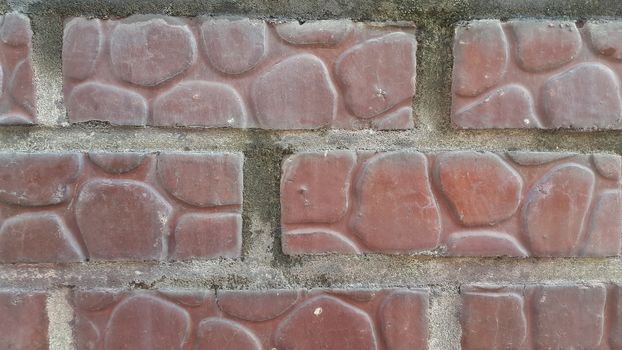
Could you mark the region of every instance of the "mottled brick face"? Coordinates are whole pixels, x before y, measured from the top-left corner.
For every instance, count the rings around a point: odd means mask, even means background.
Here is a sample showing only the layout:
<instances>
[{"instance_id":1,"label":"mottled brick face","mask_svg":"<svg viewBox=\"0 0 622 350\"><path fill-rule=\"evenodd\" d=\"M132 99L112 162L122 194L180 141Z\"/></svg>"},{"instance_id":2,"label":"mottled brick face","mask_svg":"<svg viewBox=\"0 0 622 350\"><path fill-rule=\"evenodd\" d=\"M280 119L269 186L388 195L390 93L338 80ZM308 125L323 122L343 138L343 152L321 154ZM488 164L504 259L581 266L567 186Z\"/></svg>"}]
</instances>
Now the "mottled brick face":
<instances>
[{"instance_id":1,"label":"mottled brick face","mask_svg":"<svg viewBox=\"0 0 622 350\"><path fill-rule=\"evenodd\" d=\"M622 333L619 327L619 310L614 306L619 305L619 286L599 284L587 285L566 285L540 285L497 287L481 287L469 286L461 288L462 302L461 314L462 334L462 349L468 350L491 349L616 349L620 346L619 340ZM613 323L607 322L609 314L614 315Z\"/></svg>"},{"instance_id":2,"label":"mottled brick face","mask_svg":"<svg viewBox=\"0 0 622 350\"><path fill-rule=\"evenodd\" d=\"M74 329L77 349L179 349L198 349L211 348L224 350L295 349L375 349L380 350L427 349L427 292L422 290L391 289L385 290L309 290L219 291L215 296L212 291L188 290L168 290L139 292L100 290L76 291L72 299L76 314Z\"/></svg>"},{"instance_id":3,"label":"mottled brick face","mask_svg":"<svg viewBox=\"0 0 622 350\"><path fill-rule=\"evenodd\" d=\"M31 56L32 52L32 46L31 42L32 32L29 18L19 13L8 13L0 17L0 125L25 124L34 124L36 119L35 91Z\"/></svg>"},{"instance_id":4,"label":"mottled brick face","mask_svg":"<svg viewBox=\"0 0 622 350\"><path fill-rule=\"evenodd\" d=\"M0 154L0 263L58 263L91 260L155 260L224 257L239 257L241 249L242 155L238 154L216 153L164 153L158 154L93 152L88 154L74 153L32 154Z\"/></svg>"},{"instance_id":5,"label":"mottled brick face","mask_svg":"<svg viewBox=\"0 0 622 350\"><path fill-rule=\"evenodd\" d=\"M27 349L36 350L49 350L48 337L48 320L46 310L46 294L42 292L37 292L14 290L0 290L0 349L15 350Z\"/></svg>"},{"instance_id":6,"label":"mottled brick face","mask_svg":"<svg viewBox=\"0 0 622 350\"><path fill-rule=\"evenodd\" d=\"M372 252L407 254L435 250L441 254L459 256L612 256L619 255L622 205L620 195L620 157L606 154L587 155L566 153L511 152L501 153L462 151L424 154L412 151L402 151L379 153L367 152L333 151L317 153L298 153L284 160L281 184L281 199L283 234L282 243L284 252L291 255Z\"/></svg>"},{"instance_id":7,"label":"mottled brick face","mask_svg":"<svg viewBox=\"0 0 622 350\"><path fill-rule=\"evenodd\" d=\"M343 20L274 23L251 19L213 18L180 18L149 16L135 16L123 20L71 19L65 25L63 47L63 66L65 98L69 121L74 122L97 120L122 125L183 126L282 129L314 129L327 127L353 129L372 127L379 129L407 129L413 126L411 104L415 92L416 44L413 27L398 27L386 25L371 25Z\"/></svg>"},{"instance_id":8,"label":"mottled brick face","mask_svg":"<svg viewBox=\"0 0 622 350\"><path fill-rule=\"evenodd\" d=\"M572 21L542 20L513 20L505 23L495 20L480 20L458 26L455 31L454 51L452 123L459 128L485 129L490 128L535 128L550 129L565 128L588 129L622 129L622 104L619 75L622 70L620 32L622 21L589 22L579 29Z\"/></svg>"}]
</instances>

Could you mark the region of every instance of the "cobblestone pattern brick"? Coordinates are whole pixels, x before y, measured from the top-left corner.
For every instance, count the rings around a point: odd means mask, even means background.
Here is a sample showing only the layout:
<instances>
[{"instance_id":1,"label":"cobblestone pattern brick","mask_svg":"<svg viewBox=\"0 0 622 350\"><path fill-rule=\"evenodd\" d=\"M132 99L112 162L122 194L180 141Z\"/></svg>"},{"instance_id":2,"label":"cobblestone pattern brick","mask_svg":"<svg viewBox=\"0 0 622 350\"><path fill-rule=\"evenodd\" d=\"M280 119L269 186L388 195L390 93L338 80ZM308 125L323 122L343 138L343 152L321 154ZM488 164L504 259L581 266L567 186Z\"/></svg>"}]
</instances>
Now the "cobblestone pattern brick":
<instances>
[{"instance_id":1,"label":"cobblestone pattern brick","mask_svg":"<svg viewBox=\"0 0 622 350\"><path fill-rule=\"evenodd\" d=\"M29 124L35 123L36 117L36 101L31 54L32 54L32 45L31 41L32 33L29 19L24 15L16 13L8 13L0 17L0 125Z\"/></svg>"},{"instance_id":2,"label":"cobblestone pattern brick","mask_svg":"<svg viewBox=\"0 0 622 350\"><path fill-rule=\"evenodd\" d=\"M424 154L415 151L373 152L330 151L314 153L298 153L284 160L281 184L282 245L285 253L294 255L335 253L354 254L369 252L408 254L421 252L458 256L614 256L619 254L621 225L620 156L606 154L538 153L514 152L500 153L461 151Z\"/></svg>"},{"instance_id":3,"label":"cobblestone pattern brick","mask_svg":"<svg viewBox=\"0 0 622 350\"><path fill-rule=\"evenodd\" d=\"M241 249L242 158L241 154L211 153L174 153L148 154L128 152L109 153L93 152L88 154L74 153L0 153L0 263L59 263L92 260L155 260L224 257L239 257Z\"/></svg>"},{"instance_id":4,"label":"cobblestone pattern brick","mask_svg":"<svg viewBox=\"0 0 622 350\"><path fill-rule=\"evenodd\" d=\"M15 350L25 349L40 350L46 350L49 348L48 339L48 319L46 309L46 294L41 292L18 290L0 290L0 349Z\"/></svg>"},{"instance_id":5,"label":"cobblestone pattern brick","mask_svg":"<svg viewBox=\"0 0 622 350\"><path fill-rule=\"evenodd\" d=\"M587 129L622 129L622 100L620 86L620 74L622 70L622 44L620 33L622 29L622 21L589 21L579 28L573 21L550 20L514 20L504 23L497 20L479 20L460 25L455 29L454 54L452 123L459 128L534 128L551 129L564 128Z\"/></svg>"},{"instance_id":6,"label":"cobblestone pattern brick","mask_svg":"<svg viewBox=\"0 0 622 350\"><path fill-rule=\"evenodd\" d=\"M599 284L577 285L567 284L563 285L495 286L469 286L461 288L462 300L461 320L462 328L462 350L486 349L618 349L622 344L622 332L619 326L622 316L620 287L613 285Z\"/></svg>"},{"instance_id":7,"label":"cobblestone pattern brick","mask_svg":"<svg viewBox=\"0 0 622 350\"><path fill-rule=\"evenodd\" d=\"M416 43L413 25L365 24L342 20L273 23L245 18L183 18L144 16L134 16L123 20L107 20L75 18L66 22L63 45L63 65L65 98L69 121L74 122L97 120L122 125L187 126L279 129L303 129L332 128L355 129L371 127L379 129L407 129L413 127L411 104L415 91Z\"/></svg>"},{"instance_id":8,"label":"cobblestone pattern brick","mask_svg":"<svg viewBox=\"0 0 622 350\"><path fill-rule=\"evenodd\" d=\"M392 349L426 349L428 334L427 316L428 302L427 291L402 289L388 290L314 290L218 291L216 295L211 291L199 290L124 291L104 290L77 290L72 298L76 314L74 329L77 349L196 349L211 348L223 350L262 349Z\"/></svg>"}]
</instances>

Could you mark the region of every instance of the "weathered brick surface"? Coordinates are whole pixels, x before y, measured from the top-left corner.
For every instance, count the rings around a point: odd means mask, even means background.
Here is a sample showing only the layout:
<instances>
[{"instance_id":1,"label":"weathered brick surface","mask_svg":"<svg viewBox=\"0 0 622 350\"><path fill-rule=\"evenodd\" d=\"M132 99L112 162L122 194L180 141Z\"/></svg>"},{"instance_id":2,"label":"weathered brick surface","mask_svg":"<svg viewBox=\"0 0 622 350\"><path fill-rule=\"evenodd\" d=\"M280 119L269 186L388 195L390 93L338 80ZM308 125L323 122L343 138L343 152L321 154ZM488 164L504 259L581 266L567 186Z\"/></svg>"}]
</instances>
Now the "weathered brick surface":
<instances>
[{"instance_id":1,"label":"weathered brick surface","mask_svg":"<svg viewBox=\"0 0 622 350\"><path fill-rule=\"evenodd\" d=\"M619 286L598 284L580 285L566 284L562 285L494 286L469 286L461 288L462 302L461 316L462 332L462 350L490 349L619 349L622 330L619 325Z\"/></svg>"},{"instance_id":2,"label":"weathered brick surface","mask_svg":"<svg viewBox=\"0 0 622 350\"><path fill-rule=\"evenodd\" d=\"M242 157L239 153L172 153L150 154L127 152L111 153L93 152L88 154L74 153L0 153L0 263L56 263L92 260L154 260L222 257L238 257L241 249Z\"/></svg>"},{"instance_id":3,"label":"weathered brick surface","mask_svg":"<svg viewBox=\"0 0 622 350\"><path fill-rule=\"evenodd\" d=\"M533 128L622 129L622 102L619 76L622 71L620 31L622 21L590 21L580 28L573 21L545 20L514 20L504 23L497 20L480 20L457 26L455 33L454 50L452 123L459 128Z\"/></svg>"},{"instance_id":4,"label":"weathered brick surface","mask_svg":"<svg viewBox=\"0 0 622 350\"><path fill-rule=\"evenodd\" d=\"M440 254L463 256L609 256L619 255L622 205L620 194L620 156L604 154L541 153L517 152L500 153L461 151L424 154L415 151L373 152L332 151L296 154L284 160L281 183L281 200L283 233L282 244L285 253L294 255L309 254L375 252L405 254L434 250Z\"/></svg>"},{"instance_id":5,"label":"weathered brick surface","mask_svg":"<svg viewBox=\"0 0 622 350\"><path fill-rule=\"evenodd\" d=\"M0 125L25 124L31 124L35 122L36 114L36 102L31 55L32 51L31 39L32 34L29 17L16 13L8 13L0 17Z\"/></svg>"},{"instance_id":6,"label":"weathered brick surface","mask_svg":"<svg viewBox=\"0 0 622 350\"><path fill-rule=\"evenodd\" d=\"M274 23L250 19L216 18L181 18L146 16L138 16L120 20L108 20L73 18L65 24L63 47L64 92L69 121L74 122L97 120L123 125L187 126L280 129L311 129L328 127L351 129L370 127L381 129L404 129L413 127L411 104L415 91L416 40L412 26L371 25L343 20Z\"/></svg>"},{"instance_id":7,"label":"weathered brick surface","mask_svg":"<svg viewBox=\"0 0 622 350\"><path fill-rule=\"evenodd\" d=\"M221 291L189 290L135 291L89 290L74 292L73 303L76 314L74 333L78 349L198 349L211 348L224 350L257 349L392 349L426 349L428 336L427 313L428 305L427 292L423 290L395 289L375 290L316 290Z\"/></svg>"},{"instance_id":8,"label":"weathered brick surface","mask_svg":"<svg viewBox=\"0 0 622 350\"><path fill-rule=\"evenodd\" d=\"M15 350L27 349L36 350L46 350L49 348L48 339L48 319L46 309L46 294L43 292L38 292L19 290L0 290L0 349Z\"/></svg>"}]
</instances>

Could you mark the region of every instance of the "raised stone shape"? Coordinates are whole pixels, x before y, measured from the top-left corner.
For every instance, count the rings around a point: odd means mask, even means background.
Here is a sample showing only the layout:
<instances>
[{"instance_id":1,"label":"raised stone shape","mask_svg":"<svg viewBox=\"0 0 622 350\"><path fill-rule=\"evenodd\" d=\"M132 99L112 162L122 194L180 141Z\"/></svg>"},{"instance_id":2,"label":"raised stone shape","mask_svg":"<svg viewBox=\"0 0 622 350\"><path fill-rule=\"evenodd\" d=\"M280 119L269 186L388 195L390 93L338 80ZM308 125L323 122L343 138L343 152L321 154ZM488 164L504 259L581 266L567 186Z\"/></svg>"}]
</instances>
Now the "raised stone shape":
<instances>
[{"instance_id":1,"label":"raised stone shape","mask_svg":"<svg viewBox=\"0 0 622 350\"><path fill-rule=\"evenodd\" d=\"M356 158L355 153L348 151L338 151L328 153L300 153L286 159L283 165L283 172L281 184L281 215L283 223L334 223L344 216L349 204L348 198L352 171L354 167Z\"/></svg>"},{"instance_id":2,"label":"raised stone shape","mask_svg":"<svg viewBox=\"0 0 622 350\"><path fill-rule=\"evenodd\" d=\"M621 243L620 234L622 231L622 220L620 216L622 212L622 200L620 191L616 190L605 191L601 194L593 207L590 220L587 228L586 241L585 247L581 253L585 256L616 256L620 254Z\"/></svg>"},{"instance_id":3,"label":"raised stone shape","mask_svg":"<svg viewBox=\"0 0 622 350\"><path fill-rule=\"evenodd\" d=\"M14 290L0 291L0 349L13 350L20 350L24 349L33 350L49 350L48 335L48 319L46 311L46 295L41 292L20 291Z\"/></svg>"},{"instance_id":4,"label":"raised stone shape","mask_svg":"<svg viewBox=\"0 0 622 350\"><path fill-rule=\"evenodd\" d=\"M441 228L440 213L430 187L426 157L420 153L412 152L387 152L375 156L366 162L355 183L357 195L351 225L356 235L371 249L376 249L384 252L407 253L435 248L439 241Z\"/></svg>"},{"instance_id":5,"label":"raised stone shape","mask_svg":"<svg viewBox=\"0 0 622 350\"><path fill-rule=\"evenodd\" d=\"M276 344L279 349L288 350L314 350L324 348L329 344L332 349L348 349L371 350L377 349L373 326L370 318L366 313L333 297L325 296L319 296L300 305L281 321L274 334Z\"/></svg>"},{"instance_id":6,"label":"raised stone shape","mask_svg":"<svg viewBox=\"0 0 622 350\"><path fill-rule=\"evenodd\" d=\"M416 52L417 44L414 35L399 32L388 34L382 37L368 40L347 50L337 59L335 71L344 88L344 100L348 108L359 118L370 118L386 111L403 101L412 98L415 93L416 61Z\"/></svg>"},{"instance_id":7,"label":"raised stone shape","mask_svg":"<svg viewBox=\"0 0 622 350\"><path fill-rule=\"evenodd\" d=\"M605 65L597 63L585 63L573 67L566 71L552 77L543 85L541 95L544 113L542 121L545 126L552 128L608 128L622 119L622 103L620 95L620 86L619 81L615 73Z\"/></svg>"},{"instance_id":8,"label":"raised stone shape","mask_svg":"<svg viewBox=\"0 0 622 350\"><path fill-rule=\"evenodd\" d=\"M399 130L410 129L414 128L413 114L412 107L404 107L392 113L387 114L387 115L371 121L371 124L374 129L381 130Z\"/></svg>"},{"instance_id":9,"label":"raised stone shape","mask_svg":"<svg viewBox=\"0 0 622 350\"><path fill-rule=\"evenodd\" d=\"M435 176L440 185L441 189L459 221L466 226L493 225L509 218L516 212L520 203L523 182L520 175L499 157L491 153L479 153L471 151L457 151L440 154L436 161Z\"/></svg>"},{"instance_id":10,"label":"raised stone shape","mask_svg":"<svg viewBox=\"0 0 622 350\"><path fill-rule=\"evenodd\" d=\"M566 164L554 168L540 179L528 193L522 214L522 224L530 244L532 253L537 256L572 256L576 251L581 238L585 220L592 198L595 180L592 170L576 164Z\"/></svg>"},{"instance_id":11,"label":"raised stone shape","mask_svg":"<svg viewBox=\"0 0 622 350\"><path fill-rule=\"evenodd\" d=\"M215 318L209 318L201 321L198 326L197 335L197 342L194 349L208 349L231 350L260 350L262 346L260 342L251 331L239 324L225 319Z\"/></svg>"},{"instance_id":12,"label":"raised stone shape","mask_svg":"<svg viewBox=\"0 0 622 350\"><path fill-rule=\"evenodd\" d=\"M428 307L428 300L426 294L422 292L403 290L399 290L392 293L386 297L381 306L380 311L380 321L382 334L388 349L395 350L423 349L427 349L428 337L427 313Z\"/></svg>"},{"instance_id":13,"label":"raised stone shape","mask_svg":"<svg viewBox=\"0 0 622 350\"><path fill-rule=\"evenodd\" d=\"M222 72L230 74L240 74L252 69L264 58L267 49L266 32L266 25L264 21L245 18L237 19L217 18L211 19L205 19L201 25L201 33L206 54L211 64L217 69Z\"/></svg>"},{"instance_id":14,"label":"raised stone shape","mask_svg":"<svg viewBox=\"0 0 622 350\"><path fill-rule=\"evenodd\" d=\"M255 110L258 123L264 128L271 129L309 129L327 126L335 118L337 103L337 93L332 83L326 66L319 58L310 54L302 54L289 57L278 63L255 80L251 89L251 95Z\"/></svg>"},{"instance_id":15,"label":"raised stone shape","mask_svg":"<svg viewBox=\"0 0 622 350\"><path fill-rule=\"evenodd\" d=\"M502 87L483 97L472 104L455 113L452 117L452 122L458 125L462 128L471 128L478 129L491 127L498 128L531 128L541 126L535 113L533 100L529 91L520 85L515 84L511 84Z\"/></svg>"},{"instance_id":16,"label":"raised stone shape","mask_svg":"<svg viewBox=\"0 0 622 350\"><path fill-rule=\"evenodd\" d=\"M90 160L105 171L112 174L120 174L129 172L142 165L145 158L145 153L125 152L90 152L88 156Z\"/></svg>"},{"instance_id":17,"label":"raised stone shape","mask_svg":"<svg viewBox=\"0 0 622 350\"><path fill-rule=\"evenodd\" d=\"M49 213L34 213L15 216L4 221L0 229L0 262L5 263L63 263L84 261L84 257L79 246L68 229L57 215Z\"/></svg>"},{"instance_id":18,"label":"raised stone shape","mask_svg":"<svg viewBox=\"0 0 622 350\"><path fill-rule=\"evenodd\" d=\"M14 102L25 110L30 116L34 116L36 113L36 99L33 81L33 73L32 64L30 58L26 58L15 66L8 85L10 95Z\"/></svg>"},{"instance_id":19,"label":"raised stone shape","mask_svg":"<svg viewBox=\"0 0 622 350\"><path fill-rule=\"evenodd\" d=\"M76 222L81 232L92 260L157 260L161 259L166 248L164 237L169 234L167 224L172 208L156 191L142 183L128 180L104 180L98 179L85 183L81 189L76 204Z\"/></svg>"},{"instance_id":20,"label":"raised stone shape","mask_svg":"<svg viewBox=\"0 0 622 350\"><path fill-rule=\"evenodd\" d=\"M534 347L538 349L599 349L603 340L604 328L606 290L603 285L581 286L541 286L535 292L532 300L534 311L532 318L534 333Z\"/></svg>"},{"instance_id":21,"label":"raised stone shape","mask_svg":"<svg viewBox=\"0 0 622 350\"><path fill-rule=\"evenodd\" d=\"M0 39L5 44L12 46L23 46L30 45L32 35L32 31L30 27L30 22L29 18L22 14L14 12L4 15L0 29Z\"/></svg>"},{"instance_id":22,"label":"raised stone shape","mask_svg":"<svg viewBox=\"0 0 622 350\"><path fill-rule=\"evenodd\" d=\"M241 97L234 89L227 85L220 83L201 81L184 81L156 98L153 103L153 124L160 126L179 126L226 127L244 127L246 120L246 111Z\"/></svg>"},{"instance_id":23,"label":"raised stone shape","mask_svg":"<svg viewBox=\"0 0 622 350\"><path fill-rule=\"evenodd\" d=\"M463 96L477 96L498 83L505 73L508 60L508 44L500 22L496 20L480 20L461 26L456 27L454 43L453 89L454 93Z\"/></svg>"},{"instance_id":24,"label":"raised stone shape","mask_svg":"<svg viewBox=\"0 0 622 350\"><path fill-rule=\"evenodd\" d=\"M592 46L595 51L604 56L606 56L618 61L622 60L622 21L588 21L585 25L586 30Z\"/></svg>"},{"instance_id":25,"label":"raised stone shape","mask_svg":"<svg viewBox=\"0 0 622 350\"><path fill-rule=\"evenodd\" d=\"M240 205L242 201L242 166L243 160L241 156L237 154L216 153L212 154L163 153L158 155L157 162L157 173L160 184L165 188L168 193L177 199L188 204L200 207L210 207L228 205Z\"/></svg>"},{"instance_id":26,"label":"raised stone shape","mask_svg":"<svg viewBox=\"0 0 622 350\"><path fill-rule=\"evenodd\" d=\"M581 37L577 28L574 22L566 21L517 20L508 22L516 40L516 52L518 64L524 69L531 72L539 72L556 68L561 66L571 61L576 58L582 45Z\"/></svg>"},{"instance_id":27,"label":"raised stone shape","mask_svg":"<svg viewBox=\"0 0 622 350\"><path fill-rule=\"evenodd\" d=\"M338 232L330 230L310 228L283 232L282 237L282 248L284 253L290 255L298 255L315 254L319 255L335 253L342 254L359 254L360 250L355 243L351 241Z\"/></svg>"},{"instance_id":28,"label":"raised stone shape","mask_svg":"<svg viewBox=\"0 0 622 350\"><path fill-rule=\"evenodd\" d=\"M277 33L282 39L291 44L300 45L317 45L332 46L337 45L342 42L347 35L352 31L353 23L349 20L343 19L341 20L330 20L308 21L302 23L294 21L276 24L275 27Z\"/></svg>"},{"instance_id":29,"label":"raised stone shape","mask_svg":"<svg viewBox=\"0 0 622 350\"><path fill-rule=\"evenodd\" d=\"M455 233L449 236L447 243L448 254L454 256L474 256L481 257L503 256L516 257L527 257L529 254L514 237L504 233L491 231L483 231L471 231Z\"/></svg>"},{"instance_id":30,"label":"raised stone shape","mask_svg":"<svg viewBox=\"0 0 622 350\"><path fill-rule=\"evenodd\" d=\"M97 60L102 49L103 38L101 21L97 19L91 20L87 20L83 18L74 18L65 25L63 40L62 56L63 74L74 79L84 80L93 74Z\"/></svg>"},{"instance_id":31,"label":"raised stone shape","mask_svg":"<svg viewBox=\"0 0 622 350\"><path fill-rule=\"evenodd\" d=\"M71 122L84 122L93 120L104 121L119 125L145 125L147 120L147 102L140 94L116 86L92 82L87 82L75 87L69 96L67 104L67 109L68 117Z\"/></svg>"},{"instance_id":32,"label":"raised stone shape","mask_svg":"<svg viewBox=\"0 0 622 350\"><path fill-rule=\"evenodd\" d=\"M621 176L622 168L622 160L619 155L607 154L593 154L591 158L593 164L599 175L600 175L607 179L614 180L620 180Z\"/></svg>"},{"instance_id":33,"label":"raised stone shape","mask_svg":"<svg viewBox=\"0 0 622 350\"><path fill-rule=\"evenodd\" d=\"M192 33L186 25L162 18L153 18L148 20L117 24L110 36L110 51L112 67L117 77L125 81L142 86L155 86L176 76L188 69L196 59L196 43Z\"/></svg>"},{"instance_id":34,"label":"raised stone shape","mask_svg":"<svg viewBox=\"0 0 622 350\"><path fill-rule=\"evenodd\" d=\"M125 300L116 306L105 329L104 342L104 350L130 350L143 349L160 350L181 349L189 337L191 320L187 312L183 308L159 298L148 295L136 295Z\"/></svg>"},{"instance_id":35,"label":"raised stone shape","mask_svg":"<svg viewBox=\"0 0 622 350\"><path fill-rule=\"evenodd\" d=\"M535 166L542 165L550 163L569 158L576 155L572 153L544 152L533 152L515 151L511 151L506 153L509 158L515 163L519 165L526 166Z\"/></svg>"},{"instance_id":36,"label":"raised stone shape","mask_svg":"<svg viewBox=\"0 0 622 350\"><path fill-rule=\"evenodd\" d=\"M0 154L0 201L11 204L23 206L42 206L58 204L66 201L72 194L68 186L76 180L80 171L82 159L80 155L76 154L24 154L16 153L10 154Z\"/></svg>"},{"instance_id":37,"label":"raised stone shape","mask_svg":"<svg viewBox=\"0 0 622 350\"><path fill-rule=\"evenodd\" d=\"M487 349L522 349L526 341L528 329L527 319L523 311L523 300L521 296L513 293L491 293L467 292L462 294L461 322L462 326L462 349L466 350Z\"/></svg>"},{"instance_id":38,"label":"raised stone shape","mask_svg":"<svg viewBox=\"0 0 622 350\"><path fill-rule=\"evenodd\" d=\"M242 234L242 219L240 214L227 213L219 214L193 214L185 214L178 220L175 232L175 251L172 258L181 259L227 257L235 258L241 256Z\"/></svg>"},{"instance_id":39,"label":"raised stone shape","mask_svg":"<svg viewBox=\"0 0 622 350\"><path fill-rule=\"evenodd\" d=\"M218 291L218 305L223 312L239 319L254 322L261 322L271 320L280 316L289 310L298 301L300 296L297 291L285 290L273 290L268 292L256 291Z\"/></svg>"}]
</instances>

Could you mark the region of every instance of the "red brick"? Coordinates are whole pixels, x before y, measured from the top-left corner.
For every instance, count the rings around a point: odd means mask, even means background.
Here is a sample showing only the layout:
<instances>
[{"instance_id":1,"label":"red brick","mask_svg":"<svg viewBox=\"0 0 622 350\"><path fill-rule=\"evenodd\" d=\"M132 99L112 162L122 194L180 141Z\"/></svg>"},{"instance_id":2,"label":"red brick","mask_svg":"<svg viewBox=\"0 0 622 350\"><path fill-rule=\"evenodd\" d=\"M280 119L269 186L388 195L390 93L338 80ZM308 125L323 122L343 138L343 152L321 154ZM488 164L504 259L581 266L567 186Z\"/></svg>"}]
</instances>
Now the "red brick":
<instances>
[{"instance_id":1,"label":"red brick","mask_svg":"<svg viewBox=\"0 0 622 350\"><path fill-rule=\"evenodd\" d=\"M169 153L159 154L94 152L87 155L79 153L28 153L0 154L0 263L54 263L90 260L157 260L225 257L240 257L241 250L242 156L238 154L196 153Z\"/></svg>"},{"instance_id":2,"label":"red brick","mask_svg":"<svg viewBox=\"0 0 622 350\"><path fill-rule=\"evenodd\" d=\"M427 292L422 290L392 289L359 291L314 289L310 290L225 291L219 291L215 294L200 290L131 291L90 290L74 292L73 301L76 315L74 333L77 349L143 349L202 348L207 345L222 349L379 349L427 349ZM366 299L356 296L365 293Z\"/></svg>"},{"instance_id":3,"label":"red brick","mask_svg":"<svg viewBox=\"0 0 622 350\"><path fill-rule=\"evenodd\" d=\"M512 152L500 153L461 151L423 154L415 151L373 152L330 151L296 154L284 160L281 183L282 245L284 252L291 255L368 252L410 254L433 251L440 255L471 256L595 256L619 255L622 205L620 197L620 156L601 154L590 155L567 153Z\"/></svg>"},{"instance_id":4,"label":"red brick","mask_svg":"<svg viewBox=\"0 0 622 350\"><path fill-rule=\"evenodd\" d=\"M621 23L617 21L589 22L579 29L574 22L555 20L514 20L504 23L494 20L480 20L457 26L455 33L454 51L452 123L459 128L535 128L550 129L565 128L588 129L622 129L622 101L618 74L622 66L618 33Z\"/></svg>"},{"instance_id":5,"label":"red brick","mask_svg":"<svg viewBox=\"0 0 622 350\"><path fill-rule=\"evenodd\" d=\"M619 338L620 330L616 323L606 323L609 305L616 305L618 286L607 286L599 284L587 285L561 285L493 286L469 286L461 288L462 300L461 318L462 330L462 349L470 350L496 348L511 349L599 349L618 348L616 342ZM614 300L607 301L608 289L615 292L609 294ZM607 334L609 334L610 347L607 347Z\"/></svg>"},{"instance_id":6,"label":"red brick","mask_svg":"<svg viewBox=\"0 0 622 350\"><path fill-rule=\"evenodd\" d=\"M413 127L411 104L415 91L416 59L416 43L413 25L400 26L359 23L345 20L275 22L243 18L190 18L155 16L135 16L121 20L107 20L76 18L68 20L65 26L63 49L64 92L69 122L103 121L119 125L135 125L294 129L340 128L347 129L375 128L382 129L405 129Z\"/></svg>"},{"instance_id":7,"label":"red brick","mask_svg":"<svg viewBox=\"0 0 622 350\"><path fill-rule=\"evenodd\" d=\"M0 349L15 349L44 350L49 349L48 338L48 321L46 309L46 294L42 292L38 292L11 290L0 291Z\"/></svg>"},{"instance_id":8,"label":"red brick","mask_svg":"<svg viewBox=\"0 0 622 350\"><path fill-rule=\"evenodd\" d=\"M36 120L36 103L31 54L32 50L30 21L28 17L17 13L8 13L0 17L0 125L23 124L33 124Z\"/></svg>"}]
</instances>

